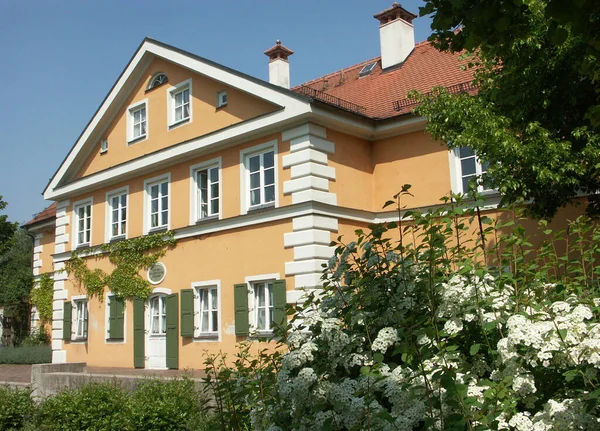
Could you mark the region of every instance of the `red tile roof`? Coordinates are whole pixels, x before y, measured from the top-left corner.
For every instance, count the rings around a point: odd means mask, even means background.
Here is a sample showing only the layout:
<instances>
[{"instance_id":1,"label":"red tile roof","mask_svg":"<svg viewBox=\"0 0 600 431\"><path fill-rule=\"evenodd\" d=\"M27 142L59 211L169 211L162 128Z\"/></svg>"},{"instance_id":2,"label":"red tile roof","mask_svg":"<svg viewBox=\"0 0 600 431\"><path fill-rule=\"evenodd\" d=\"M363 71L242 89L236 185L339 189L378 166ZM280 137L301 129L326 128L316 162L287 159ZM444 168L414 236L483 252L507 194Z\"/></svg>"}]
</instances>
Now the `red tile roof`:
<instances>
[{"instance_id":1,"label":"red tile roof","mask_svg":"<svg viewBox=\"0 0 600 431\"><path fill-rule=\"evenodd\" d=\"M469 83L473 78L473 70L461 70L459 66L467 62L459 60L460 53L453 54L439 51L426 41L417 44L412 52L401 66L381 72L381 57L377 57L308 82L291 90L308 95L306 87L326 93L326 94L363 107L362 114L372 118L383 119L410 112L415 105L399 109L394 103L406 99L408 92L412 90L427 92L437 86L450 87L458 84ZM359 73L364 66L377 60L377 65L370 74L359 78Z\"/></svg>"},{"instance_id":2,"label":"red tile roof","mask_svg":"<svg viewBox=\"0 0 600 431\"><path fill-rule=\"evenodd\" d=\"M56 202L53 202L52 204L39 213L31 220L24 224L23 226L29 226L37 223L40 222L48 220L56 216Z\"/></svg>"}]
</instances>

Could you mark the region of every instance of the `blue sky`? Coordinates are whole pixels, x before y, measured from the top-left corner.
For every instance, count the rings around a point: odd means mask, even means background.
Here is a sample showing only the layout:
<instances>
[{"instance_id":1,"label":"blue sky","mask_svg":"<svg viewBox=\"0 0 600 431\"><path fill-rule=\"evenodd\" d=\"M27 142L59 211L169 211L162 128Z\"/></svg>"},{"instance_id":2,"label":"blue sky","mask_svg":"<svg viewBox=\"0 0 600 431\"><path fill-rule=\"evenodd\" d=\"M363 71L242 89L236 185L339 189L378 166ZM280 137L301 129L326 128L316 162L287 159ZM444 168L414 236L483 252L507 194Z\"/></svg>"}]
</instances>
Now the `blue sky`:
<instances>
[{"instance_id":1,"label":"blue sky","mask_svg":"<svg viewBox=\"0 0 600 431\"><path fill-rule=\"evenodd\" d=\"M25 222L50 203L42 198L44 188L146 35L262 79L268 80L268 58L262 53L278 39L296 53L290 57L291 82L295 85L379 55L378 23L372 15L391 6L393 0L249 1L126 1L122 0L84 1L34 1L0 0L0 148L0 194L9 205L5 211L11 221ZM430 33L430 19L419 18L414 21L416 42L426 39ZM411 0L400 3L409 11L417 13L422 1Z\"/></svg>"}]
</instances>

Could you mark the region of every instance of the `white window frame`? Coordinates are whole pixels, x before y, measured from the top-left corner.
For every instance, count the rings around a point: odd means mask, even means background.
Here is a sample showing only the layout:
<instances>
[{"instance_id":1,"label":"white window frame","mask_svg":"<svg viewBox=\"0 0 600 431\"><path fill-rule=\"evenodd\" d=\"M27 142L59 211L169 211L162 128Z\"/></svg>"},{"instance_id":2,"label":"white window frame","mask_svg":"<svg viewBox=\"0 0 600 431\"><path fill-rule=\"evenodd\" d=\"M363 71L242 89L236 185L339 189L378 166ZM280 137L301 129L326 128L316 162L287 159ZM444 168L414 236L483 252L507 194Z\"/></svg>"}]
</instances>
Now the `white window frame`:
<instances>
[{"instance_id":1,"label":"white window frame","mask_svg":"<svg viewBox=\"0 0 600 431\"><path fill-rule=\"evenodd\" d=\"M127 109L127 119L126 123L127 131L127 139L128 145L142 141L148 139L149 135L149 113L148 98L131 105ZM145 134L135 137L133 132L134 130L134 113L144 107L146 111L146 127Z\"/></svg>"},{"instance_id":2,"label":"white window frame","mask_svg":"<svg viewBox=\"0 0 600 431\"><path fill-rule=\"evenodd\" d=\"M127 186L122 188L108 192L106 194L106 209L105 242L117 239L124 239L128 238L129 216L129 208L130 204L129 197L129 186ZM112 226L113 222L112 217L113 211L112 202L112 198L119 196L119 199L124 193L127 199L125 211L125 232L117 235L112 235Z\"/></svg>"},{"instance_id":3,"label":"white window frame","mask_svg":"<svg viewBox=\"0 0 600 431\"><path fill-rule=\"evenodd\" d=\"M271 274L265 274L245 277L245 282L248 289L248 299L249 321L249 326L250 332L260 336L265 335L272 335L273 331L272 329L258 330L256 326L257 322L257 311L256 294L254 285L258 283L266 283L268 282L273 283L281 278L279 273L273 273Z\"/></svg>"},{"instance_id":4,"label":"white window frame","mask_svg":"<svg viewBox=\"0 0 600 431\"><path fill-rule=\"evenodd\" d=\"M71 324L71 342L85 343L89 340L89 303L88 299L86 295L71 296L71 305L73 309L72 313ZM88 333L86 338L83 338L83 334L79 337L77 333L79 319L78 308L78 304L84 304L83 311L85 316L87 313L88 329ZM82 329L85 328L85 318L82 324Z\"/></svg>"},{"instance_id":5,"label":"white window frame","mask_svg":"<svg viewBox=\"0 0 600 431\"><path fill-rule=\"evenodd\" d=\"M124 323L123 340L113 340L109 339L109 321L110 315L109 308L110 302L115 295L109 291L105 293L105 344L126 344L127 340L127 306L125 306L124 315ZM89 327L88 329L88 337L89 335Z\"/></svg>"},{"instance_id":6,"label":"white window frame","mask_svg":"<svg viewBox=\"0 0 600 431\"><path fill-rule=\"evenodd\" d=\"M101 139L100 146L100 154L105 154L108 150L108 140L106 139Z\"/></svg>"},{"instance_id":7,"label":"white window frame","mask_svg":"<svg viewBox=\"0 0 600 431\"><path fill-rule=\"evenodd\" d=\"M93 238L93 198L91 197L73 203L73 229L72 233L73 237L73 249L76 249L80 247L87 247L91 246ZM89 241L85 242L79 242L79 216L78 212L79 208L84 207L89 205L90 209L89 226L89 232L90 236Z\"/></svg>"},{"instance_id":8,"label":"white window frame","mask_svg":"<svg viewBox=\"0 0 600 431\"><path fill-rule=\"evenodd\" d=\"M192 166L190 168L190 226L202 220L213 219L222 219L222 204L223 200L222 191L222 158L218 157ZM219 195L218 210L218 214L210 214L206 217L202 217L200 212L199 185L197 181L197 172L204 170L211 169L216 167L218 170L218 191ZM211 198L209 193L209 202Z\"/></svg>"},{"instance_id":9,"label":"white window frame","mask_svg":"<svg viewBox=\"0 0 600 431\"><path fill-rule=\"evenodd\" d=\"M181 125L191 123L193 118L193 115L192 79L190 78L167 89L168 122L168 129L172 129ZM189 116L180 120L175 120L175 112L176 108L175 103L175 99L176 95L186 90L188 90L189 94Z\"/></svg>"},{"instance_id":10,"label":"white window frame","mask_svg":"<svg viewBox=\"0 0 600 431\"><path fill-rule=\"evenodd\" d=\"M220 280L210 280L206 281L193 282L191 285L194 295L194 341L199 342L212 342L221 341L222 314L221 297L221 284ZM218 315L217 324L217 330L203 334L200 330L200 301L199 290L216 289L217 301L217 311Z\"/></svg>"},{"instance_id":11,"label":"white window frame","mask_svg":"<svg viewBox=\"0 0 600 431\"><path fill-rule=\"evenodd\" d=\"M279 184L278 177L279 173L278 158L278 140L273 140L262 144L245 149L240 152L240 196L241 214L246 214L251 210L269 207L279 207ZM249 158L256 155L265 153L273 150L274 156L274 201L251 206L250 203L249 189L250 183ZM264 190L264 184L260 187Z\"/></svg>"},{"instance_id":12,"label":"white window frame","mask_svg":"<svg viewBox=\"0 0 600 431\"><path fill-rule=\"evenodd\" d=\"M217 92L217 108L223 107L227 105L227 100L228 98L227 91L224 90L222 91Z\"/></svg>"},{"instance_id":13,"label":"white window frame","mask_svg":"<svg viewBox=\"0 0 600 431\"><path fill-rule=\"evenodd\" d=\"M167 327L166 320L166 302L168 294L164 294L161 292L159 293L150 295L147 302L148 310L148 314L149 320L147 328L148 328L148 336L166 336ZM158 298L159 305L161 301L161 298L164 303L164 313L162 312L163 310L159 308L159 314L158 312L159 322L159 327L158 325L159 332L155 333L152 332L153 328L153 321L152 302ZM162 330L162 326L163 320L165 328L164 333Z\"/></svg>"},{"instance_id":14,"label":"white window frame","mask_svg":"<svg viewBox=\"0 0 600 431\"><path fill-rule=\"evenodd\" d=\"M172 206L171 203L171 176L169 172L167 174L151 178L144 181L144 188L145 192L144 199L144 234L152 233L156 231L169 230L170 226ZM167 194L168 192L167 201L168 208L167 211L167 225L160 225L156 227L151 227L151 216L150 212L151 208L151 200L150 187L155 185L167 182ZM159 207L159 216L162 211Z\"/></svg>"},{"instance_id":15,"label":"white window frame","mask_svg":"<svg viewBox=\"0 0 600 431\"><path fill-rule=\"evenodd\" d=\"M449 160L450 166L451 186L452 192L456 194L466 194L469 190L463 190L463 186L462 179L463 179L460 152L460 148L454 148L449 150ZM476 175L479 177L485 173L482 169L482 165L477 156L475 156L476 168ZM493 189L484 190L482 185L480 183L477 187L477 191L481 194L492 194L497 193L497 190Z\"/></svg>"}]
</instances>

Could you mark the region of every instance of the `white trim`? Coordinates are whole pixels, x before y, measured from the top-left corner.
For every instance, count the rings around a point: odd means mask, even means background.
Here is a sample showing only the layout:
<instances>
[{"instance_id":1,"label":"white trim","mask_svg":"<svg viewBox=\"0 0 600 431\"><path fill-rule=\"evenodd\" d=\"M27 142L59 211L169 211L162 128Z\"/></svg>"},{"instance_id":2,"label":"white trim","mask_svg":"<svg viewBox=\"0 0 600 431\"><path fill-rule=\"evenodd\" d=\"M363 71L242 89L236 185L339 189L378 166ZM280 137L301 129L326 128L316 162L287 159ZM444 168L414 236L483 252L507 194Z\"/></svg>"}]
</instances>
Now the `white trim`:
<instances>
[{"instance_id":1,"label":"white trim","mask_svg":"<svg viewBox=\"0 0 600 431\"><path fill-rule=\"evenodd\" d=\"M222 339L222 296L221 283L220 278L216 280L198 281L190 283L193 290L194 300L193 315L194 331L193 342L220 342ZM199 298L196 298L197 293L197 289L209 288L212 287L216 287L217 291L218 323L217 321L217 333L215 337L206 336L202 336L199 330L196 326L196 314L200 311L196 309L196 305L199 305Z\"/></svg>"},{"instance_id":2,"label":"white trim","mask_svg":"<svg viewBox=\"0 0 600 431\"><path fill-rule=\"evenodd\" d=\"M107 152L108 150L108 139L104 138L105 139L101 139L100 144L100 154L103 154Z\"/></svg>"},{"instance_id":3,"label":"white trim","mask_svg":"<svg viewBox=\"0 0 600 431\"><path fill-rule=\"evenodd\" d=\"M144 180L144 184L143 227L143 231L144 235L165 229L170 230L172 209L171 200L171 172ZM166 181L168 185L168 198L167 203L168 207L167 222L166 226L162 225L152 228L150 226L150 205L149 201L151 196L148 189L153 185L162 183Z\"/></svg>"},{"instance_id":4,"label":"white trim","mask_svg":"<svg viewBox=\"0 0 600 431\"><path fill-rule=\"evenodd\" d=\"M190 78L172 86L166 90L167 102L167 129L171 130L180 126L191 123L193 120L193 110L192 83L192 79ZM175 121L175 94L187 90L189 91L189 116L178 121Z\"/></svg>"},{"instance_id":5,"label":"white trim","mask_svg":"<svg viewBox=\"0 0 600 431\"><path fill-rule=\"evenodd\" d=\"M217 100L216 107L219 108L226 106L228 102L227 99L228 99L227 90L217 91ZM223 103L223 97L224 95L226 100Z\"/></svg>"},{"instance_id":6,"label":"white trim","mask_svg":"<svg viewBox=\"0 0 600 431\"><path fill-rule=\"evenodd\" d=\"M72 242L71 247L73 251L80 247L90 247L93 243L93 197L88 197L90 198L83 199L73 203L72 212ZM90 205L90 237L89 242L84 242L80 244L78 241L79 240L78 221L79 220L77 212L78 208ZM55 240L57 244L64 243L68 243L69 238L67 233L61 236L57 235Z\"/></svg>"},{"instance_id":7,"label":"white trim","mask_svg":"<svg viewBox=\"0 0 600 431\"><path fill-rule=\"evenodd\" d=\"M464 194L468 193L468 190L463 190L462 179L462 169L460 153L460 147L459 147L448 150L451 186L452 192L456 194ZM480 177L483 175L481 162L478 157L474 154L475 160L476 175ZM486 195L497 193L497 190L492 189L484 190L480 184L477 188L479 194Z\"/></svg>"},{"instance_id":8,"label":"white trim","mask_svg":"<svg viewBox=\"0 0 600 431\"><path fill-rule=\"evenodd\" d=\"M167 273L167 268L165 264L161 262L156 262L155 264L150 267L147 271L147 281L153 285L157 285L161 283L165 280ZM157 281L153 280L150 279L150 271L153 266L162 266L164 270L164 273L161 279Z\"/></svg>"},{"instance_id":9,"label":"white trim","mask_svg":"<svg viewBox=\"0 0 600 431\"><path fill-rule=\"evenodd\" d=\"M89 300L86 295L74 295L76 296L71 296L70 301L72 309L73 309L71 319L71 331L70 344L87 344L89 337ZM77 330L77 309L76 302L84 302L86 311L87 317L88 330L85 338L74 338ZM83 323L85 329L85 319Z\"/></svg>"},{"instance_id":10,"label":"white trim","mask_svg":"<svg viewBox=\"0 0 600 431\"><path fill-rule=\"evenodd\" d=\"M127 129L126 133L128 146L145 140L149 138L149 108L148 99L146 98L131 105L127 107L126 114L126 125ZM137 137L133 137L133 113L138 110L142 108L142 104L145 109L146 115L145 123L146 121L146 133Z\"/></svg>"},{"instance_id":11,"label":"white trim","mask_svg":"<svg viewBox=\"0 0 600 431\"><path fill-rule=\"evenodd\" d=\"M274 206L275 208L279 207L279 185L278 140L272 140L265 143L241 150L240 153L240 214L247 214L251 209L248 200L249 173L248 168L248 158L254 155L269 152L271 149L274 153L274 189L275 199L273 203L268 203L255 206L258 208L265 206Z\"/></svg>"},{"instance_id":12,"label":"white trim","mask_svg":"<svg viewBox=\"0 0 600 431\"><path fill-rule=\"evenodd\" d=\"M124 238L124 239L128 238L128 231L130 223L129 216L130 198L129 191L129 187L128 185L115 190L112 190L106 193L105 204L106 209L105 212L105 242L110 242L111 240ZM112 198L118 195L119 197L124 194L126 194L126 220L125 233L120 235L112 236L112 213L111 198Z\"/></svg>"},{"instance_id":13,"label":"white trim","mask_svg":"<svg viewBox=\"0 0 600 431\"><path fill-rule=\"evenodd\" d=\"M190 166L190 217L189 224L193 225L200 221L213 218L222 219L222 205L223 201L222 184L222 157L216 157L216 158ZM201 170L208 169L216 166L218 169L218 173L219 181L218 185L219 193L219 203L218 214L209 216L203 219L198 215L198 193L197 195L198 186L196 177L197 177L196 173Z\"/></svg>"},{"instance_id":14,"label":"white trim","mask_svg":"<svg viewBox=\"0 0 600 431\"><path fill-rule=\"evenodd\" d=\"M105 299L104 303L105 305L105 333L104 338L105 344L127 344L127 321L126 302L124 299L124 307L123 340L113 340L109 339L109 320L110 316L109 307L109 298L113 298L116 296L110 291L106 292L104 297Z\"/></svg>"},{"instance_id":15,"label":"white trim","mask_svg":"<svg viewBox=\"0 0 600 431\"><path fill-rule=\"evenodd\" d=\"M153 289L152 294L147 298L150 299L150 296L157 295L170 295L172 294L172 290L170 288L158 287Z\"/></svg>"}]
</instances>

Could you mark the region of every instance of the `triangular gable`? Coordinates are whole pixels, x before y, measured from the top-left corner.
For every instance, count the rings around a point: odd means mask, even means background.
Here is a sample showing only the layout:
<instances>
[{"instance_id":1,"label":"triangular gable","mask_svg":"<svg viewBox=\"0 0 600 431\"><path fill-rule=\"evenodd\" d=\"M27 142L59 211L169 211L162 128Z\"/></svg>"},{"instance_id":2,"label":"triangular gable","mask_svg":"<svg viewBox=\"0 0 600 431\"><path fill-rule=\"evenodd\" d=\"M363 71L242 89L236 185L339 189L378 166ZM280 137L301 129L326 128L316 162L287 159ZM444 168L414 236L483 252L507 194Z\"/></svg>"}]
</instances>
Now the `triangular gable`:
<instances>
[{"instance_id":1,"label":"triangular gable","mask_svg":"<svg viewBox=\"0 0 600 431\"><path fill-rule=\"evenodd\" d=\"M310 100L291 91L268 83L206 59L146 37L142 43L66 157L48 184L43 195L49 200L64 194L56 191L67 185L73 174L87 157L98 139L103 125L112 120L133 87L137 83L152 60L158 57L220 82L284 108L275 115L283 118L272 118L273 123L286 118L308 112L310 108ZM177 153L193 149L193 143L186 143L186 148L178 148ZM248 129L251 125L247 124L240 128L239 133L248 133ZM237 131L227 130L227 138ZM86 183L92 184L96 179L92 179ZM260 124L264 126L264 121Z\"/></svg>"}]
</instances>

